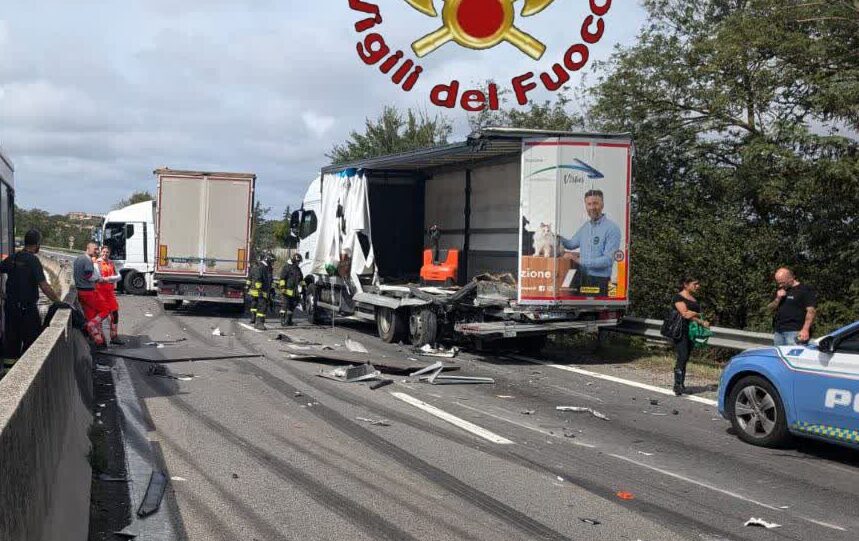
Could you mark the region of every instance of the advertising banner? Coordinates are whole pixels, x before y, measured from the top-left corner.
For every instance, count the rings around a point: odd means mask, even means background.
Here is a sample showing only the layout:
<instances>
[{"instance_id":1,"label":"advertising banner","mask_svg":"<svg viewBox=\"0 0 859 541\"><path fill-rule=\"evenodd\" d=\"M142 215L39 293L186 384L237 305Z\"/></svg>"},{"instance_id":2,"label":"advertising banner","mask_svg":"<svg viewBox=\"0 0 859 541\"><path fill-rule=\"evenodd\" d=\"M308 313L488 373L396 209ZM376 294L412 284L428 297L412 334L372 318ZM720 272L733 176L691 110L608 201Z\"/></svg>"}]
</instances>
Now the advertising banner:
<instances>
[{"instance_id":1,"label":"advertising banner","mask_svg":"<svg viewBox=\"0 0 859 541\"><path fill-rule=\"evenodd\" d=\"M519 302L525 304L575 304L626 305L628 301L630 261L629 250L632 144L630 139L610 138L565 137L530 139L523 140L521 191L521 231Z\"/></svg>"}]
</instances>

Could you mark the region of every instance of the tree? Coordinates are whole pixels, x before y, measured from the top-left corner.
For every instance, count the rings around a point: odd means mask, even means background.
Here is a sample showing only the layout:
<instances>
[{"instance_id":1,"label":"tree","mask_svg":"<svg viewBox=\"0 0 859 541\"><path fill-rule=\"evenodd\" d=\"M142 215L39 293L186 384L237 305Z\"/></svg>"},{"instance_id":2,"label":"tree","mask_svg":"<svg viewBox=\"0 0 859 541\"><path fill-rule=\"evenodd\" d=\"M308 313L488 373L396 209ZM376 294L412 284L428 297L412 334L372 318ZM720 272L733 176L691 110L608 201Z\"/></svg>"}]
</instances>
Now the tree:
<instances>
[{"instance_id":1,"label":"tree","mask_svg":"<svg viewBox=\"0 0 859 541\"><path fill-rule=\"evenodd\" d=\"M335 145L327 156L335 166L353 161L372 157L447 144L452 128L450 123L442 114L431 117L426 113L416 113L409 108L404 116L396 107L385 107L378 119L374 121L367 119L365 123L365 132L361 134L355 131L351 131L350 140L341 145Z\"/></svg>"},{"instance_id":2,"label":"tree","mask_svg":"<svg viewBox=\"0 0 859 541\"><path fill-rule=\"evenodd\" d=\"M147 191L135 191L127 198L119 201L113 205L112 210L116 210L135 204L148 201L152 201L156 198Z\"/></svg>"},{"instance_id":3,"label":"tree","mask_svg":"<svg viewBox=\"0 0 859 541\"><path fill-rule=\"evenodd\" d=\"M854 138L839 135L839 125L856 123L857 70L856 15L846 2L804 3L792 0L645 0L649 23L634 46L618 49L609 61L598 64L599 82L590 91L589 121L600 130L633 132L638 148L637 175L633 205L633 249L636 259L633 286L633 310L641 315L662 316L667 305L671 284L683 274L696 274L703 282L706 300L723 325L769 329L770 315L762 308L773 294L772 273L781 264L795 267L801 279L816 287L822 299L819 330L848 322L859 309L859 271L851 261L859 260L859 222L856 218L856 202L859 198L859 146Z\"/></svg>"}]
</instances>

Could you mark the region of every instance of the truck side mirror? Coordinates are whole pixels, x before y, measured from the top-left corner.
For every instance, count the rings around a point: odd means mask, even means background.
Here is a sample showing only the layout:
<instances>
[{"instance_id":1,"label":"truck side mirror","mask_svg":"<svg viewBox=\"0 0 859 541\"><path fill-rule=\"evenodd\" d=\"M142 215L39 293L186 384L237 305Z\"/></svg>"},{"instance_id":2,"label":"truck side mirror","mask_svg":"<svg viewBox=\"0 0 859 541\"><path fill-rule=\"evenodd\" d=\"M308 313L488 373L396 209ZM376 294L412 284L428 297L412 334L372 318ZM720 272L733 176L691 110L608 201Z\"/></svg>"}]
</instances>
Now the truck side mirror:
<instances>
[{"instance_id":1,"label":"truck side mirror","mask_svg":"<svg viewBox=\"0 0 859 541\"><path fill-rule=\"evenodd\" d=\"M295 210L290 216L290 222L289 227L290 231L293 235L298 236L302 220L302 210Z\"/></svg>"}]
</instances>

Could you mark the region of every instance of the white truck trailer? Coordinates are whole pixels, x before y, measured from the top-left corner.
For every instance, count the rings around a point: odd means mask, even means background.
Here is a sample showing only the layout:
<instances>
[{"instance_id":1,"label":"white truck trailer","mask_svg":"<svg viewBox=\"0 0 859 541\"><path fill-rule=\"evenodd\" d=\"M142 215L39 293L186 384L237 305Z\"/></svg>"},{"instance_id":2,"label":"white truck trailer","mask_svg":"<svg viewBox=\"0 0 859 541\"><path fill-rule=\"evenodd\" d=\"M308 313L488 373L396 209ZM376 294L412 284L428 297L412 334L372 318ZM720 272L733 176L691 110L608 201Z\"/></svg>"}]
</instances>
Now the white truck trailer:
<instances>
[{"instance_id":1,"label":"white truck trailer","mask_svg":"<svg viewBox=\"0 0 859 541\"><path fill-rule=\"evenodd\" d=\"M540 349L549 333L614 325L629 303L630 237L630 207L634 145L629 135L585 134L491 128L474 133L465 142L324 168L307 193L303 207L291 215L291 229L305 258L305 309L315 323L330 317L345 316L376 322L379 336L387 342L408 339L415 345L431 344L444 337L470 337L486 343L510 338L523 349ZM439 286L427 285L427 277L447 277ZM429 231L434 231L435 249L427 251Z\"/></svg>"},{"instance_id":2,"label":"white truck trailer","mask_svg":"<svg viewBox=\"0 0 859 541\"><path fill-rule=\"evenodd\" d=\"M243 305L245 282L248 276L252 233L252 218L256 175L240 173L222 173L160 169L155 171L158 192L155 218L157 254L154 278L157 284L158 298L168 310L177 308L185 301L229 304L239 307Z\"/></svg>"}]
</instances>

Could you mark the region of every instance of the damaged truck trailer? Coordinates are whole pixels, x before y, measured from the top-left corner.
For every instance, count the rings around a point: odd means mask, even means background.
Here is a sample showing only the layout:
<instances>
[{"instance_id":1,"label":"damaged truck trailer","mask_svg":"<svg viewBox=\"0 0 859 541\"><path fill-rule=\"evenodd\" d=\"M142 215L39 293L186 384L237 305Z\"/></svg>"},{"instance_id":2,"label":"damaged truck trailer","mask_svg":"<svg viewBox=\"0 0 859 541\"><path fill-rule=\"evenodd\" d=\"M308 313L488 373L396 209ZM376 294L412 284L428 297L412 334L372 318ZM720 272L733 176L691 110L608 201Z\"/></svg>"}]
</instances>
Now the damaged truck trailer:
<instances>
[{"instance_id":1,"label":"damaged truck trailer","mask_svg":"<svg viewBox=\"0 0 859 541\"><path fill-rule=\"evenodd\" d=\"M309 317L317 324L331 317L353 317L376 323L379 336L387 342L410 340L414 345L432 344L443 338L472 338L482 342L514 339L521 349L539 349L550 333L614 325L628 304L630 271L630 202L634 145L629 135L583 134L491 128L474 133L464 142L324 168L308 190L301 209L291 215L291 227L303 256L306 281L304 304Z\"/></svg>"}]
</instances>

